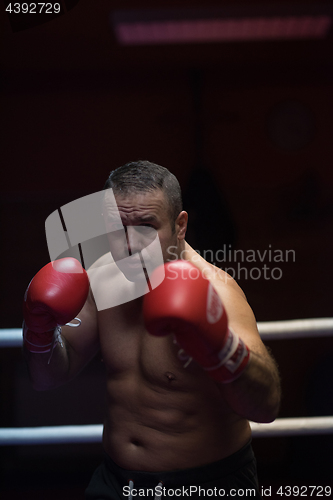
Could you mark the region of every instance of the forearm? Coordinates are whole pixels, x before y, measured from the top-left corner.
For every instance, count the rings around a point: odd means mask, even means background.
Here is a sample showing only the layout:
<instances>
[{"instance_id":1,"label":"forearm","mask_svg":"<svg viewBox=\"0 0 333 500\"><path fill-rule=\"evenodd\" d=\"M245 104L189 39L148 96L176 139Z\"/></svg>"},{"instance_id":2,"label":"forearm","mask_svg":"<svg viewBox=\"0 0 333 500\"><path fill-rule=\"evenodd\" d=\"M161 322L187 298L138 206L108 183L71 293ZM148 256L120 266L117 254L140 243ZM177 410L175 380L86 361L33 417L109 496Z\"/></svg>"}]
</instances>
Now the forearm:
<instances>
[{"instance_id":1,"label":"forearm","mask_svg":"<svg viewBox=\"0 0 333 500\"><path fill-rule=\"evenodd\" d=\"M232 409L239 415L256 422L272 422L276 417L279 409L280 399L280 381L277 366L273 359L267 355L251 352L250 360L243 373L237 379L230 383L225 384L221 384L221 390L224 398Z\"/></svg>"},{"instance_id":2,"label":"forearm","mask_svg":"<svg viewBox=\"0 0 333 500\"><path fill-rule=\"evenodd\" d=\"M55 388L65 383L69 380L70 368L70 363L68 350L66 347L66 342L64 338L62 338L63 347L59 342L53 350L45 353L36 353L30 352L24 345L23 350L24 356L27 363L30 375L34 389L41 391Z\"/></svg>"}]
</instances>

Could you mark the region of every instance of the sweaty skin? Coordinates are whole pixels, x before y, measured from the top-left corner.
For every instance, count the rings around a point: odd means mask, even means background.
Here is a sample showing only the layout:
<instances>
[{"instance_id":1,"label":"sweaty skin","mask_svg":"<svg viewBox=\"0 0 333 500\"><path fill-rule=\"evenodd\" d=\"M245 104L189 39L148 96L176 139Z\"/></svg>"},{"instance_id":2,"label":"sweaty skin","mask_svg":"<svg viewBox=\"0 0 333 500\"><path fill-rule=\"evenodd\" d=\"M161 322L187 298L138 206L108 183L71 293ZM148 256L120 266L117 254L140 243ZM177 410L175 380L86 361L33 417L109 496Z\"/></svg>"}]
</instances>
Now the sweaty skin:
<instances>
[{"instance_id":1,"label":"sweaty skin","mask_svg":"<svg viewBox=\"0 0 333 500\"><path fill-rule=\"evenodd\" d=\"M29 355L30 370L37 389L44 389L61 384L74 377L99 350L106 368L107 382L106 414L103 437L103 446L108 455L121 467L132 470L159 471L196 467L221 459L235 452L247 443L251 435L248 419L267 421L275 419L279 398L278 377L276 368L260 339L253 314L240 288L229 276L204 261L185 241L187 222L187 212L180 212L173 230L163 192L158 190L153 192L120 197L116 197L123 224L128 230L127 244L135 248L133 226L151 225L158 233L165 262L171 258L170 246L176 255L192 262L211 280L220 295L228 314L230 327L240 335L254 353L249 364L239 379L229 384L220 384L214 381L193 360L186 368L177 355L179 348L174 342L172 331L167 337L154 337L145 330L142 313L142 297L98 312L91 292L79 316L82 322L79 332L64 326L62 332L66 349L57 346L47 372L41 380L42 366L48 355ZM103 256L97 264L95 278L105 293L114 291L118 280L103 280L103 263L107 263L107 256ZM107 205L103 216L107 222ZM116 252L121 256L120 242Z\"/></svg>"}]
</instances>

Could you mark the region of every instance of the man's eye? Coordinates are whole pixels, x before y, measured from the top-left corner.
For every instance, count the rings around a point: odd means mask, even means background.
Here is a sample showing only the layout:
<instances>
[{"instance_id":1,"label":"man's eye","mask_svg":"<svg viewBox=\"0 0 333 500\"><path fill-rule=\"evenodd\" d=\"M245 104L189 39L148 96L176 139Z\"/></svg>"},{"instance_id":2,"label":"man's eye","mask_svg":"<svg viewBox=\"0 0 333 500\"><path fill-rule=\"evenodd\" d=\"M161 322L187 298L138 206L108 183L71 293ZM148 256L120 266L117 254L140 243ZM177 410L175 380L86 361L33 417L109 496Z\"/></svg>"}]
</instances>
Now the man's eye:
<instances>
[{"instance_id":1,"label":"man's eye","mask_svg":"<svg viewBox=\"0 0 333 500\"><path fill-rule=\"evenodd\" d=\"M139 226L137 231L140 234L145 238L151 240L151 241L156 237L157 231L153 225L148 223Z\"/></svg>"}]
</instances>

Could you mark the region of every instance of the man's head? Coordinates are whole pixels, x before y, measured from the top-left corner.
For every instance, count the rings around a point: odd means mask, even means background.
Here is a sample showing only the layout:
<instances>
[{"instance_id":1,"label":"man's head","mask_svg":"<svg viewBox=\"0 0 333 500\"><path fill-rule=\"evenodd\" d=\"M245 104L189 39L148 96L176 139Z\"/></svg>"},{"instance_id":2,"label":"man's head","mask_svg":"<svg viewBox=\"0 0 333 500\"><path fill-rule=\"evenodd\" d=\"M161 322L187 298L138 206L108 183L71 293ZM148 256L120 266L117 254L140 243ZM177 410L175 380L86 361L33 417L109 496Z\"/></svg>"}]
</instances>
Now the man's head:
<instances>
[{"instance_id":1,"label":"man's head","mask_svg":"<svg viewBox=\"0 0 333 500\"><path fill-rule=\"evenodd\" d=\"M161 257L164 262L179 258L184 247L184 241L187 225L187 213L182 210L182 204L180 187L176 177L165 168L146 161L139 161L126 164L116 170L112 171L104 187L105 191L103 213L112 255L119 268L120 262L126 264L126 268L136 267L140 269L140 252L144 249L148 252L151 265L155 267L153 263ZM157 243L159 250L155 249Z\"/></svg>"},{"instance_id":2,"label":"man's head","mask_svg":"<svg viewBox=\"0 0 333 500\"><path fill-rule=\"evenodd\" d=\"M182 199L180 186L176 177L166 168L148 161L137 161L128 163L111 172L104 186L104 189L111 188L116 196L125 196L133 194L152 192L156 190L162 191L165 197L167 204L169 217L173 233L175 230L175 223L178 216L182 210Z\"/></svg>"}]
</instances>

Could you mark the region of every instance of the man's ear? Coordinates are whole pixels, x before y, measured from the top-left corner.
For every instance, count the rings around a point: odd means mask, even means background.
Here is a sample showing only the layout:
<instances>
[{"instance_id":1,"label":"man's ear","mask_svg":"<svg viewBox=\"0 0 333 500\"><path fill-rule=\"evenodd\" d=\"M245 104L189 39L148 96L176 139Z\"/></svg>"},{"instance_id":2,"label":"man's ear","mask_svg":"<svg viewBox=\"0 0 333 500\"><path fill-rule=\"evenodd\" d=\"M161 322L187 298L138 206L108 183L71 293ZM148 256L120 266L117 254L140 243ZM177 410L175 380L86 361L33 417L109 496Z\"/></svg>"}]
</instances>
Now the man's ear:
<instances>
[{"instance_id":1,"label":"man's ear","mask_svg":"<svg viewBox=\"0 0 333 500\"><path fill-rule=\"evenodd\" d=\"M183 212L180 212L175 222L176 233L177 235L178 240L182 240L185 238L186 230L187 230L188 214L186 211L181 211Z\"/></svg>"}]
</instances>

